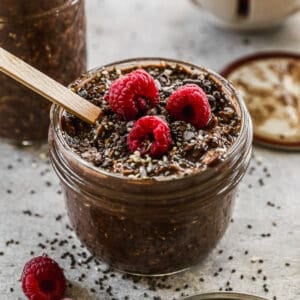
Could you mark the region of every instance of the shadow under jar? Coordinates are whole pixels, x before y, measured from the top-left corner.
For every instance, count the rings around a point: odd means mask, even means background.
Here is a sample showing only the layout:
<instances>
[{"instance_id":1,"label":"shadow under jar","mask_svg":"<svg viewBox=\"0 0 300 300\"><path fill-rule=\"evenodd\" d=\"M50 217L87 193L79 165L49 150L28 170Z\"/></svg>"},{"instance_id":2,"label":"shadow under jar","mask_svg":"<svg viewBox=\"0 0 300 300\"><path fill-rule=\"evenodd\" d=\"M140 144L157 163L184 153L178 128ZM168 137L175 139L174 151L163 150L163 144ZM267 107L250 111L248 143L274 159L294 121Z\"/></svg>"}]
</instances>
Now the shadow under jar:
<instances>
[{"instance_id":1,"label":"shadow under jar","mask_svg":"<svg viewBox=\"0 0 300 300\"><path fill-rule=\"evenodd\" d=\"M86 70L86 37L84 0L33 0L29 1L11 0L0 0L0 46L14 54L62 84L67 85ZM49 119L50 103L41 97L5 75L0 74L0 136L16 144L29 145L46 139L49 125Z\"/></svg>"},{"instance_id":2,"label":"shadow under jar","mask_svg":"<svg viewBox=\"0 0 300 300\"><path fill-rule=\"evenodd\" d=\"M95 256L108 263L115 268L132 274L147 275L165 275L180 271L197 264L208 255L223 235L231 219L237 185L245 173L250 160L252 145L252 127L250 118L242 99L238 97L232 86L223 78L209 70L190 64L172 60L154 59L150 58L124 61L102 67L83 75L77 83L94 77L101 72L115 67L122 70L133 66L154 65L166 61L173 64L181 64L184 68L207 74L222 90L230 98L240 117L240 131L234 143L228 150L224 158L203 171L196 171L187 176L134 179L99 168L83 159L71 149L64 136L63 121L64 110L54 105L51 111L51 124L49 134L50 155L53 166L61 181L68 213L71 223L79 238Z\"/></svg>"}]
</instances>

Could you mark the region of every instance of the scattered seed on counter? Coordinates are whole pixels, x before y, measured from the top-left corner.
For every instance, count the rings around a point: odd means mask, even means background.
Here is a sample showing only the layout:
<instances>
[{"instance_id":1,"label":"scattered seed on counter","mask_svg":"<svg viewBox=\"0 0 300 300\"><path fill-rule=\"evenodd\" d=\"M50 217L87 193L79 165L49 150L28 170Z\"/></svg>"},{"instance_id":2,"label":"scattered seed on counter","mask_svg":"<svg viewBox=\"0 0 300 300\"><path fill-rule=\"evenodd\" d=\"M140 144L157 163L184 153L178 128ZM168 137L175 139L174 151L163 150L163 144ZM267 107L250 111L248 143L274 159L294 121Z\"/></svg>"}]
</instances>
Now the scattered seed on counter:
<instances>
[{"instance_id":1,"label":"scattered seed on counter","mask_svg":"<svg viewBox=\"0 0 300 300\"><path fill-rule=\"evenodd\" d=\"M39 242L38 247L42 249L46 249L46 246L44 244L40 243Z\"/></svg>"},{"instance_id":2,"label":"scattered seed on counter","mask_svg":"<svg viewBox=\"0 0 300 300\"><path fill-rule=\"evenodd\" d=\"M14 245L19 245L20 244L19 241L13 240L15 239L11 239L7 241L6 241L5 245L7 246Z\"/></svg>"},{"instance_id":3,"label":"scattered seed on counter","mask_svg":"<svg viewBox=\"0 0 300 300\"><path fill-rule=\"evenodd\" d=\"M262 233L260 236L264 238L269 237L271 237L271 234L269 233Z\"/></svg>"},{"instance_id":4,"label":"scattered seed on counter","mask_svg":"<svg viewBox=\"0 0 300 300\"><path fill-rule=\"evenodd\" d=\"M56 221L60 221L62 219L62 215L57 215L55 218Z\"/></svg>"},{"instance_id":5,"label":"scattered seed on counter","mask_svg":"<svg viewBox=\"0 0 300 300\"><path fill-rule=\"evenodd\" d=\"M22 211L23 214L29 216L37 217L38 218L42 218L42 215L38 214L39 213L34 213L30 210L26 210Z\"/></svg>"}]
</instances>

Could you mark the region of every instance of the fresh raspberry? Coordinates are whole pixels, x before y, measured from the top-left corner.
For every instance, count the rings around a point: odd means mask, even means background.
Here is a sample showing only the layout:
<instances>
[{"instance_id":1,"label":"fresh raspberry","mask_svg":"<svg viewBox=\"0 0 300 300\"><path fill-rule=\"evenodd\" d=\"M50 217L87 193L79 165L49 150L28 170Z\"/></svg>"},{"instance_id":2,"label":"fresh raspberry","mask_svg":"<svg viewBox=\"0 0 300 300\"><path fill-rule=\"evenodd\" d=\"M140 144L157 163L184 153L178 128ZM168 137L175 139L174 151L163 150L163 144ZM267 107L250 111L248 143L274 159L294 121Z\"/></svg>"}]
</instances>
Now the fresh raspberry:
<instances>
[{"instance_id":1,"label":"fresh raspberry","mask_svg":"<svg viewBox=\"0 0 300 300\"><path fill-rule=\"evenodd\" d=\"M201 128L205 127L208 123L210 119L211 115L211 111L208 99L205 93L198 85L192 84L187 84L180 88L175 91L169 98L167 104L167 109L170 115L175 119L184 121L190 123L197 128Z\"/></svg>"},{"instance_id":2,"label":"fresh raspberry","mask_svg":"<svg viewBox=\"0 0 300 300\"><path fill-rule=\"evenodd\" d=\"M152 76L145 71L141 69L132 72L120 78L113 82L109 90L108 98L109 104L112 110L126 120L133 120L139 115L144 112L150 107L157 105L159 101L159 92L157 88L154 80Z\"/></svg>"},{"instance_id":3,"label":"fresh raspberry","mask_svg":"<svg viewBox=\"0 0 300 300\"><path fill-rule=\"evenodd\" d=\"M142 156L148 153L151 157L159 157L166 153L170 147L171 143L172 143L170 131L168 124L160 118L155 116L145 116L136 121L133 127L128 136L128 140L127 141L130 151L133 152L137 150L141 152Z\"/></svg>"},{"instance_id":4,"label":"fresh raspberry","mask_svg":"<svg viewBox=\"0 0 300 300\"><path fill-rule=\"evenodd\" d=\"M31 300L60 300L63 296L65 291L66 285L66 281L63 272L59 266L55 261L50 258L46 256L40 256L34 258L27 262L23 270L22 277L22 288L25 295Z\"/></svg>"}]
</instances>

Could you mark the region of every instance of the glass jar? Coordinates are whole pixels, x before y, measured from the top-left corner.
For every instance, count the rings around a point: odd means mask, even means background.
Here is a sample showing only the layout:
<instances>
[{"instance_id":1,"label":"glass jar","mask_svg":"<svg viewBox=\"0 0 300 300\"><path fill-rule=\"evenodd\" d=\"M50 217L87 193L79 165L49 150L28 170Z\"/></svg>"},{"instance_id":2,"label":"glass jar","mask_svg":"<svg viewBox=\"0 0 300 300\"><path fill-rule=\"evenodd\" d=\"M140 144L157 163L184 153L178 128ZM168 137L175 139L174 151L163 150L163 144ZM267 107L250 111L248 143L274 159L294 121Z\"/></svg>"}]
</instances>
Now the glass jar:
<instances>
[{"instance_id":1,"label":"glass jar","mask_svg":"<svg viewBox=\"0 0 300 300\"><path fill-rule=\"evenodd\" d=\"M0 46L9 51L61 83L68 84L86 70L86 42L84 0L56 0L52 1L40 0L23 1L15 0L1 0L0 7ZM49 125L49 119L50 103L5 75L0 74L1 85L0 90L0 136L16 143L25 145L46 139Z\"/></svg>"},{"instance_id":2,"label":"glass jar","mask_svg":"<svg viewBox=\"0 0 300 300\"><path fill-rule=\"evenodd\" d=\"M254 295L237 293L233 292L215 292L213 293L202 294L191 296L190 296L180 299L183 300L268 300Z\"/></svg>"},{"instance_id":3,"label":"glass jar","mask_svg":"<svg viewBox=\"0 0 300 300\"><path fill-rule=\"evenodd\" d=\"M179 63L188 69L196 69L207 72L223 87L225 92L236 104L236 108L241 117L241 126L240 133L233 145L228 151L225 160L204 171L173 179L134 179L110 173L95 167L75 154L68 145L63 136L61 118L63 111L59 106L53 106L50 114L51 118L51 124L49 134L50 155L53 166L61 181L68 213L71 223L79 238L94 255L117 269L133 274L148 275L160 275L173 273L185 269L198 263L212 250L223 235L230 221L235 198L237 185L243 176L250 161L252 145L252 126L250 118L243 101L228 82L215 73L194 65L172 60L163 60L172 63ZM120 62L103 67L110 68L114 66L118 69L129 68L133 66L147 64L158 64L160 59L140 59ZM94 76L102 68L93 70L82 77L87 78Z\"/></svg>"}]
</instances>

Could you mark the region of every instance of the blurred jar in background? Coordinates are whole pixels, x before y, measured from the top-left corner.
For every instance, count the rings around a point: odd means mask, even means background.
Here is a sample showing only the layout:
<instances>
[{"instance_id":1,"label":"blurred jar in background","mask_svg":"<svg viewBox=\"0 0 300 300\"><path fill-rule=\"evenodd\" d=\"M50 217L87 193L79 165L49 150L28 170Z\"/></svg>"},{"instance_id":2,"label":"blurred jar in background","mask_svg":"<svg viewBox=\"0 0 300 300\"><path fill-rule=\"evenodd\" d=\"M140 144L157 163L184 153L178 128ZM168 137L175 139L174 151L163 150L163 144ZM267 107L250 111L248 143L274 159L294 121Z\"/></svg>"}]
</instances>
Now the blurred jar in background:
<instances>
[{"instance_id":1,"label":"blurred jar in background","mask_svg":"<svg viewBox=\"0 0 300 300\"><path fill-rule=\"evenodd\" d=\"M66 86L86 70L86 33L84 0L32 0L28 1L12 0L0 0L0 46L9 51ZM7 139L17 144L28 145L41 141L46 140L48 131L50 103L5 75L0 74L0 137Z\"/></svg>"}]
</instances>

